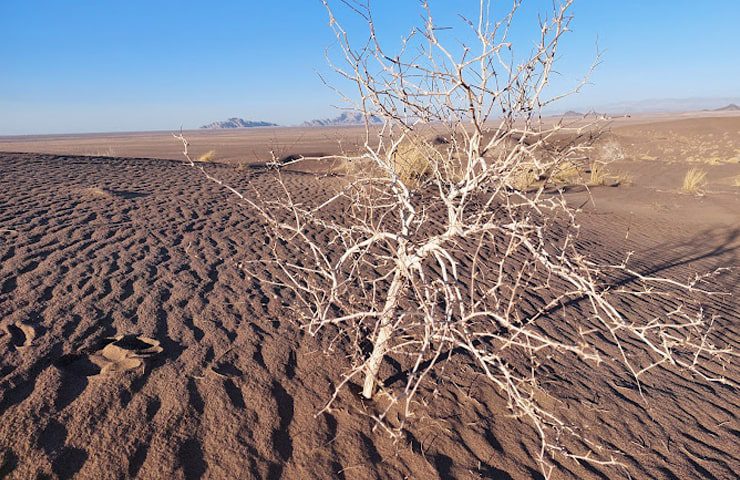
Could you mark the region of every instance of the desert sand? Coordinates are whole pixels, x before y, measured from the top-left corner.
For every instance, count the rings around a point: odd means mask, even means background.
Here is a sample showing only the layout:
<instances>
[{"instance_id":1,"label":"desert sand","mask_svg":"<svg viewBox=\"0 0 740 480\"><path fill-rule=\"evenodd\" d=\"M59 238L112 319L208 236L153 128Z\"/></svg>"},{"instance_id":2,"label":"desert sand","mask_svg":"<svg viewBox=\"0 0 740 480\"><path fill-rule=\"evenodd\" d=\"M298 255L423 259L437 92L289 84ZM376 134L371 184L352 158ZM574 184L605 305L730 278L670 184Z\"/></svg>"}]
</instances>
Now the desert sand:
<instances>
[{"instance_id":1,"label":"desert sand","mask_svg":"<svg viewBox=\"0 0 740 480\"><path fill-rule=\"evenodd\" d=\"M204 478L310 479L314 478L517 479L541 478L532 455L538 440L529 426L509 416L501 394L465 369L465 359L455 358L436 389L418 394L427 405L396 440L373 427L374 404L346 392L331 412L318 415L346 364L341 350L329 358L322 353L326 340L308 337L285 311L292 298L244 273L241 264L265 254L264 234L258 221L228 193L181 162L181 147L168 132L152 133L0 138L0 345L0 478ZM584 202L582 243L596 257L617 262L630 250L640 270L683 280L696 273L734 266L714 279L713 288L733 294L688 298L716 317L712 338L737 350L740 345L738 285L740 278L740 116L708 114L635 118L615 121L605 144L609 172L622 177L619 187L600 186L568 193L575 202ZM574 365L563 364L546 379L560 395L559 415L587 425L590 434L605 440L626 468L562 462L555 478L735 479L740 467L738 412L740 397L733 386L703 382L670 370L657 370L647 381L644 400L625 377L588 378ZM269 192L271 172L260 167L271 157L336 152L338 138L348 150L360 139L361 129L263 129L239 131L200 131L189 134L195 156L215 149L209 171L234 185ZM319 195L340 178L295 170L283 173L287 186L301 198ZM701 197L680 192L682 177L692 165L705 169L708 182ZM737 363L708 364L708 370L740 383ZM628 315L649 316L654 303L638 300L621 306ZM388 364L382 376L390 381L399 373Z\"/></svg>"}]
</instances>

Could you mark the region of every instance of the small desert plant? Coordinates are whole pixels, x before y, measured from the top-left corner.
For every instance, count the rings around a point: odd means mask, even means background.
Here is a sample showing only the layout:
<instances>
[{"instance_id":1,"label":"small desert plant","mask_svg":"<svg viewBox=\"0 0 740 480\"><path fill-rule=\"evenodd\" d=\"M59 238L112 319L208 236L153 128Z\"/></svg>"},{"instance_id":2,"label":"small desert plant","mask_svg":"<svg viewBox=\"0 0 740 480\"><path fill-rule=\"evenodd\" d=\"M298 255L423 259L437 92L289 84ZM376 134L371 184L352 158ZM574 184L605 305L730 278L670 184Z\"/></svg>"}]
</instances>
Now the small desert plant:
<instances>
[{"instance_id":1,"label":"small desert plant","mask_svg":"<svg viewBox=\"0 0 740 480\"><path fill-rule=\"evenodd\" d=\"M685 193L696 195L703 195L703 188L706 184L706 178L707 172L701 169L695 167L688 170L683 180L681 190Z\"/></svg>"},{"instance_id":2,"label":"small desert plant","mask_svg":"<svg viewBox=\"0 0 740 480\"><path fill-rule=\"evenodd\" d=\"M197 161L203 163L207 163L213 161L215 158L216 153L213 149L203 154L198 157Z\"/></svg>"}]
</instances>

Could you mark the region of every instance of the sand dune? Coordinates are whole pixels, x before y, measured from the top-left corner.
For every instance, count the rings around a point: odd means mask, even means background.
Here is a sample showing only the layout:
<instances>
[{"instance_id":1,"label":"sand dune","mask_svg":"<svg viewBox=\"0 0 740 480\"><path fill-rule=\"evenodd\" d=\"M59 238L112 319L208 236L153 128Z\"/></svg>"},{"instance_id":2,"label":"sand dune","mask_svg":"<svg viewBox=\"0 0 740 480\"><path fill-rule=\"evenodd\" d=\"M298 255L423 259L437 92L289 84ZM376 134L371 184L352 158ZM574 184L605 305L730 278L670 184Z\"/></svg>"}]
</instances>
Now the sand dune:
<instances>
[{"instance_id":1,"label":"sand dune","mask_svg":"<svg viewBox=\"0 0 740 480\"><path fill-rule=\"evenodd\" d=\"M473 478L514 479L540 478L532 454L538 438L526 424L509 417L502 395L471 373L465 357L453 355L436 389L424 389L418 396L427 406L396 441L373 427L368 415L380 407L345 391L332 412L317 416L347 362L341 352L330 358L321 353L326 340L310 338L292 322L287 307L291 300L284 292L247 276L239 265L266 254L268 247L260 224L223 191L177 161L160 159L0 153L0 478L348 478ZM601 379L564 359L543 378L563 401L555 407L562 417L587 426L587 433L606 440L626 467L600 467L572 462L558 465L563 478L734 478L740 467L737 451L739 395L732 386L703 383L664 369L649 378L644 400L620 372L606 370ZM736 188L719 180L740 173L731 161L709 167L711 194L699 199L674 191L685 166L635 158L631 150L653 146L629 144L639 134L627 127L613 132L629 154L614 166L637 172L632 186L594 189L594 202L583 215L582 246L601 259L619 261L623 252L632 249L636 268L680 279L720 267L737 266L740 249L740 204ZM688 303L717 317L712 338L737 349L740 345L737 269L716 277L712 286L735 296L697 296ZM216 162L208 168L237 186L270 192L271 172ZM336 185L336 177L287 172L284 179L299 199L319 195ZM637 299L620 305L626 315L650 315L657 304ZM740 382L737 364L708 364L708 370ZM326 151L331 140L316 138L288 152ZM403 372L390 362L382 373L387 383L401 380ZM569 332L555 317L550 328ZM654 124L656 132L680 127ZM584 192L572 192L575 201L586 197ZM615 348L605 339L604 353ZM737 128L736 121L720 128Z\"/></svg>"}]
</instances>

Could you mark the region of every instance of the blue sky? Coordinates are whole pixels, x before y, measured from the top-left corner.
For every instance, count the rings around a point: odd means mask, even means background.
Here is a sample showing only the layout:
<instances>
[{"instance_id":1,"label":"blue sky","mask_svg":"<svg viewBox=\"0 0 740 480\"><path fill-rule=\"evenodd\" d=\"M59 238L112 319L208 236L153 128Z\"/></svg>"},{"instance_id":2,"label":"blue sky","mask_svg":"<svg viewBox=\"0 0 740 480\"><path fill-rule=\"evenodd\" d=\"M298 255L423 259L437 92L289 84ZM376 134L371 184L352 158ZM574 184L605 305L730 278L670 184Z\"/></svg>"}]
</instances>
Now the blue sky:
<instances>
[{"instance_id":1,"label":"blue sky","mask_svg":"<svg viewBox=\"0 0 740 480\"><path fill-rule=\"evenodd\" d=\"M320 82L317 71L334 78L325 63L324 51L335 43L319 0L222 1L116 0L0 0L0 135L18 134L140 130L188 128L233 116L288 125L314 118L336 115L337 96ZM584 92L561 106L582 109L651 98L740 97L737 20L740 16L740 0L648 0L575 0L573 32L563 44L557 86L574 83L594 59L596 40L606 56ZM384 39L389 45L418 18L418 0L375 0L376 20ZM515 47L529 49L527 34L538 10L545 10L551 0L526 0L519 32L514 38ZM455 22L455 13L477 3L471 0L429 0L438 23ZM349 22L348 29L364 38L359 22ZM494 8L507 8L512 0L494 1Z\"/></svg>"}]
</instances>

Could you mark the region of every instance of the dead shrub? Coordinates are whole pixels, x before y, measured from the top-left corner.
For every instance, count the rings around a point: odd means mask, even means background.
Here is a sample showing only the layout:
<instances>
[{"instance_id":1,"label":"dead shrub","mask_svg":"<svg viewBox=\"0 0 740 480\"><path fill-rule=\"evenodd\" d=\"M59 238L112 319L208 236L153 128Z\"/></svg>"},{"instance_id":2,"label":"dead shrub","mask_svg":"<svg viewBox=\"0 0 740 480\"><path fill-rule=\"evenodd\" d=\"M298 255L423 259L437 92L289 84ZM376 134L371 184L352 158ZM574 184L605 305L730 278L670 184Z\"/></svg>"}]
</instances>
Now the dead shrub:
<instances>
[{"instance_id":1,"label":"dead shrub","mask_svg":"<svg viewBox=\"0 0 740 480\"><path fill-rule=\"evenodd\" d=\"M373 416L377 426L400 438L404 421L425 404L417 395L424 385L434 390L450 374L445 363L455 351L466 356L465 366L500 393L511 414L528 422L540 441L534 456L546 478L564 459L619 466L612 449L590 438L586 426L563 421L554 405L560 393L541 378L558 356L589 370L585 379L624 375L639 390L651 370L662 365L686 373L685 380L727 381L700 368L700 363L729 352L711 343L707 330L711 324L702 312L677 307L686 291L700 292L705 275L685 283L636 271L627 260L616 264L601 262L579 246L579 210L562 195L544 188L581 180L585 153L594 143L581 126L570 129L541 121L542 92L548 84L561 36L569 30L571 0L566 0L542 20L541 41L515 71L495 70L500 53L512 47L495 33L509 28L519 6L518 1L500 23L490 21L486 2L479 3L478 21L465 22L463 28L475 41L456 58L444 48L427 3L421 4L423 21L403 42L400 53L386 52L375 37L355 48L327 1L323 1L345 62L339 71L357 90L356 108L366 119L365 141L358 155L339 155L353 172L341 187L319 199L296 199L276 167L274 179L279 186L270 197L245 194L222 182L189 158L187 139L177 134L189 164L236 195L249 212L263 221L273 256L252 261L251 275L292 295L291 316L310 335L327 335L342 342L344 350L328 348L327 355L344 355L351 360L322 411L329 411L341 392L354 382L368 401L377 400L379 386L384 394L382 413ZM676 302L659 302L649 318L630 315L621 302L652 296L671 296ZM368 2L338 2L348 15L357 15L375 32ZM382 386L381 365L391 361L404 371L404 380ZM447 143L433 146L421 134L443 127ZM625 277L632 280L615 288L611 280ZM606 338L618 354L604 353ZM390 423L385 415L392 410L401 414ZM262 278L266 265L273 274ZM573 141L560 141L566 132ZM521 192L534 184L537 191Z\"/></svg>"}]
</instances>

